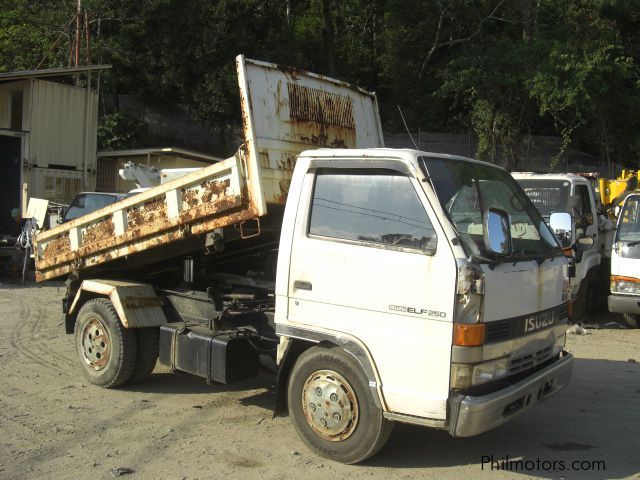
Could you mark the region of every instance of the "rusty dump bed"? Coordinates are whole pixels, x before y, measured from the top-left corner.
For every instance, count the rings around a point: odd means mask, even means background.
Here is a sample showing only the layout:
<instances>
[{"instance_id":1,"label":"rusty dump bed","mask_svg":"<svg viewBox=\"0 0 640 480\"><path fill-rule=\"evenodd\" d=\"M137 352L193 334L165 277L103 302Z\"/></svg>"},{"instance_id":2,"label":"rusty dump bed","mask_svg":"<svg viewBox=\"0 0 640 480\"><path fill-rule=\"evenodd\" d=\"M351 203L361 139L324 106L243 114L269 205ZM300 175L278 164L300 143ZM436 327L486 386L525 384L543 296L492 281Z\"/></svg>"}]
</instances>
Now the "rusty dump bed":
<instances>
[{"instance_id":1,"label":"rusty dump bed","mask_svg":"<svg viewBox=\"0 0 640 480\"><path fill-rule=\"evenodd\" d=\"M243 121L244 143L233 157L126 199L37 235L35 241L36 280L43 281L87 269L158 247L180 242L222 228L267 215L268 204L284 205L296 157L303 150L318 147L363 148L384 146L375 95L341 82L310 73L238 57L237 63Z\"/></svg>"}]
</instances>

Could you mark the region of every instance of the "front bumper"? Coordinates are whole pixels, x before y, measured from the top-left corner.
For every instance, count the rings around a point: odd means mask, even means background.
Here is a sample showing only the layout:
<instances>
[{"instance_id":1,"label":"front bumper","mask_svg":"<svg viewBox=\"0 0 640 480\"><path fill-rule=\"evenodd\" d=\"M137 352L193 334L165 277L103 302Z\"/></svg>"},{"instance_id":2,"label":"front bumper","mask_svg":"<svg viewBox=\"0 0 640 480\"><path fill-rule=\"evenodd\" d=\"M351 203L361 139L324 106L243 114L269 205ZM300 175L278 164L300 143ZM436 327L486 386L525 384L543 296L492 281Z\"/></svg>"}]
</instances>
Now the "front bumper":
<instances>
[{"instance_id":1,"label":"front bumper","mask_svg":"<svg viewBox=\"0 0 640 480\"><path fill-rule=\"evenodd\" d=\"M463 395L454 396L450 400L450 406L451 418L449 424L449 433L455 437L467 437L476 435L494 428L506 422L556 393L567 385L571 376L574 358L571 354L564 352L564 356L552 364L519 382L508 387L486 395L476 397Z\"/></svg>"},{"instance_id":2,"label":"front bumper","mask_svg":"<svg viewBox=\"0 0 640 480\"><path fill-rule=\"evenodd\" d=\"M608 308L610 312L615 313L640 314L640 296L634 295L621 295L611 294L608 298Z\"/></svg>"}]
</instances>

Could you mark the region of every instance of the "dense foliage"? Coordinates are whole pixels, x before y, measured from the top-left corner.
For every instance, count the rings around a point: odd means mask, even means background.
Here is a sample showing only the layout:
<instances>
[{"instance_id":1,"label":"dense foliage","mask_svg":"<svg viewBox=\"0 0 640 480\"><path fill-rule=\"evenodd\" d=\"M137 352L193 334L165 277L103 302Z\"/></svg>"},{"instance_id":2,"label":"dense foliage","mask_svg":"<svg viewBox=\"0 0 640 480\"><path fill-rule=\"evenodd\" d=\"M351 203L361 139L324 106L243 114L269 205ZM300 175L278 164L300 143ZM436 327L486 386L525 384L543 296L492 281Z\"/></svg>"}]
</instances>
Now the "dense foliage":
<instances>
[{"instance_id":1,"label":"dense foliage","mask_svg":"<svg viewBox=\"0 0 640 480\"><path fill-rule=\"evenodd\" d=\"M640 151L640 91L640 2L633 0L355 0L91 0L82 1L89 16L93 63L113 63L113 71L104 79L102 91L140 95L151 102L189 104L198 120L221 131L238 122L234 58L238 53L331 75L378 92L385 130L403 131L398 105L410 126L430 131L465 132L471 127L478 138L478 156L491 160L499 150L505 153L526 134L559 135L563 149L572 146L600 157L603 162L636 160ZM75 10L75 0L0 0L0 71L36 68L44 57L43 67L68 65L73 32L69 22Z\"/></svg>"}]
</instances>

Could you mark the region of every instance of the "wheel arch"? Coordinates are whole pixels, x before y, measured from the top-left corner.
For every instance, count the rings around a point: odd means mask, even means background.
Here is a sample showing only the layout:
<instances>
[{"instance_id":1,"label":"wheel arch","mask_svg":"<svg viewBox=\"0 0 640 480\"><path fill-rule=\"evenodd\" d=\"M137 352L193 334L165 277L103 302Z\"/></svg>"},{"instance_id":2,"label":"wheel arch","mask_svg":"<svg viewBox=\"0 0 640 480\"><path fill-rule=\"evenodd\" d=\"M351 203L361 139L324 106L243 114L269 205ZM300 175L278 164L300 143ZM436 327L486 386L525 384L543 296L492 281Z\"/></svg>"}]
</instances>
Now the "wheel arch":
<instances>
[{"instance_id":1,"label":"wheel arch","mask_svg":"<svg viewBox=\"0 0 640 480\"><path fill-rule=\"evenodd\" d=\"M317 346L328 348L340 348L353 357L365 373L375 406L387 412L387 410L381 390L381 384L374 364L365 346L358 340L349 336L326 332L320 332L286 326L278 325L276 329L279 335L286 340L286 345L279 361L278 366L276 393L276 402L274 408L274 418L287 411L287 388L289 376L294 365L302 353L312 347Z\"/></svg>"},{"instance_id":2,"label":"wheel arch","mask_svg":"<svg viewBox=\"0 0 640 480\"><path fill-rule=\"evenodd\" d=\"M163 303L151 285L137 282L110 280L83 280L71 304L65 313L65 328L68 333L73 333L73 327L79 311L86 302L94 298L108 298L113 305L124 328L139 328L161 326L168 322L162 307Z\"/></svg>"}]
</instances>

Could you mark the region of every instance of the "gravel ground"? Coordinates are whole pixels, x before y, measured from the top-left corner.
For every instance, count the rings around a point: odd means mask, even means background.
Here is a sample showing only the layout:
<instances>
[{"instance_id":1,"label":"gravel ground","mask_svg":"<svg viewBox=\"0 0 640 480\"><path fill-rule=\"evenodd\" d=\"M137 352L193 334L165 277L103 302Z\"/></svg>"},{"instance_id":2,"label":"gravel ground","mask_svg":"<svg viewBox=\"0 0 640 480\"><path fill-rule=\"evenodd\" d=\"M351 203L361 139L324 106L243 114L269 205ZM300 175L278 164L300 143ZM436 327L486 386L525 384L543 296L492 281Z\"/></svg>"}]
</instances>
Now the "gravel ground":
<instances>
[{"instance_id":1,"label":"gravel ground","mask_svg":"<svg viewBox=\"0 0 640 480\"><path fill-rule=\"evenodd\" d=\"M0 285L0 479L47 479L112 478L114 468L131 469L123 478L202 479L209 478L270 479L356 479L378 477L389 479L518 478L640 478L639 441L640 429L640 330L619 329L614 316L602 313L592 315L598 329L588 329L586 335L570 335L566 348L577 356L571 385L552 399L502 427L474 438L456 440L444 432L397 424L386 447L375 458L356 466L345 466L315 456L301 444L287 418L272 419L273 377L265 371L259 378L231 386L207 385L203 380L187 375L173 375L159 365L147 383L108 391L86 384L77 364L71 337L64 334L60 305L64 289L61 284L18 286ZM481 463L492 456L497 462L506 458L527 461L525 471L491 470L490 463ZM572 464L576 461L589 471L575 471Z\"/></svg>"}]
</instances>

